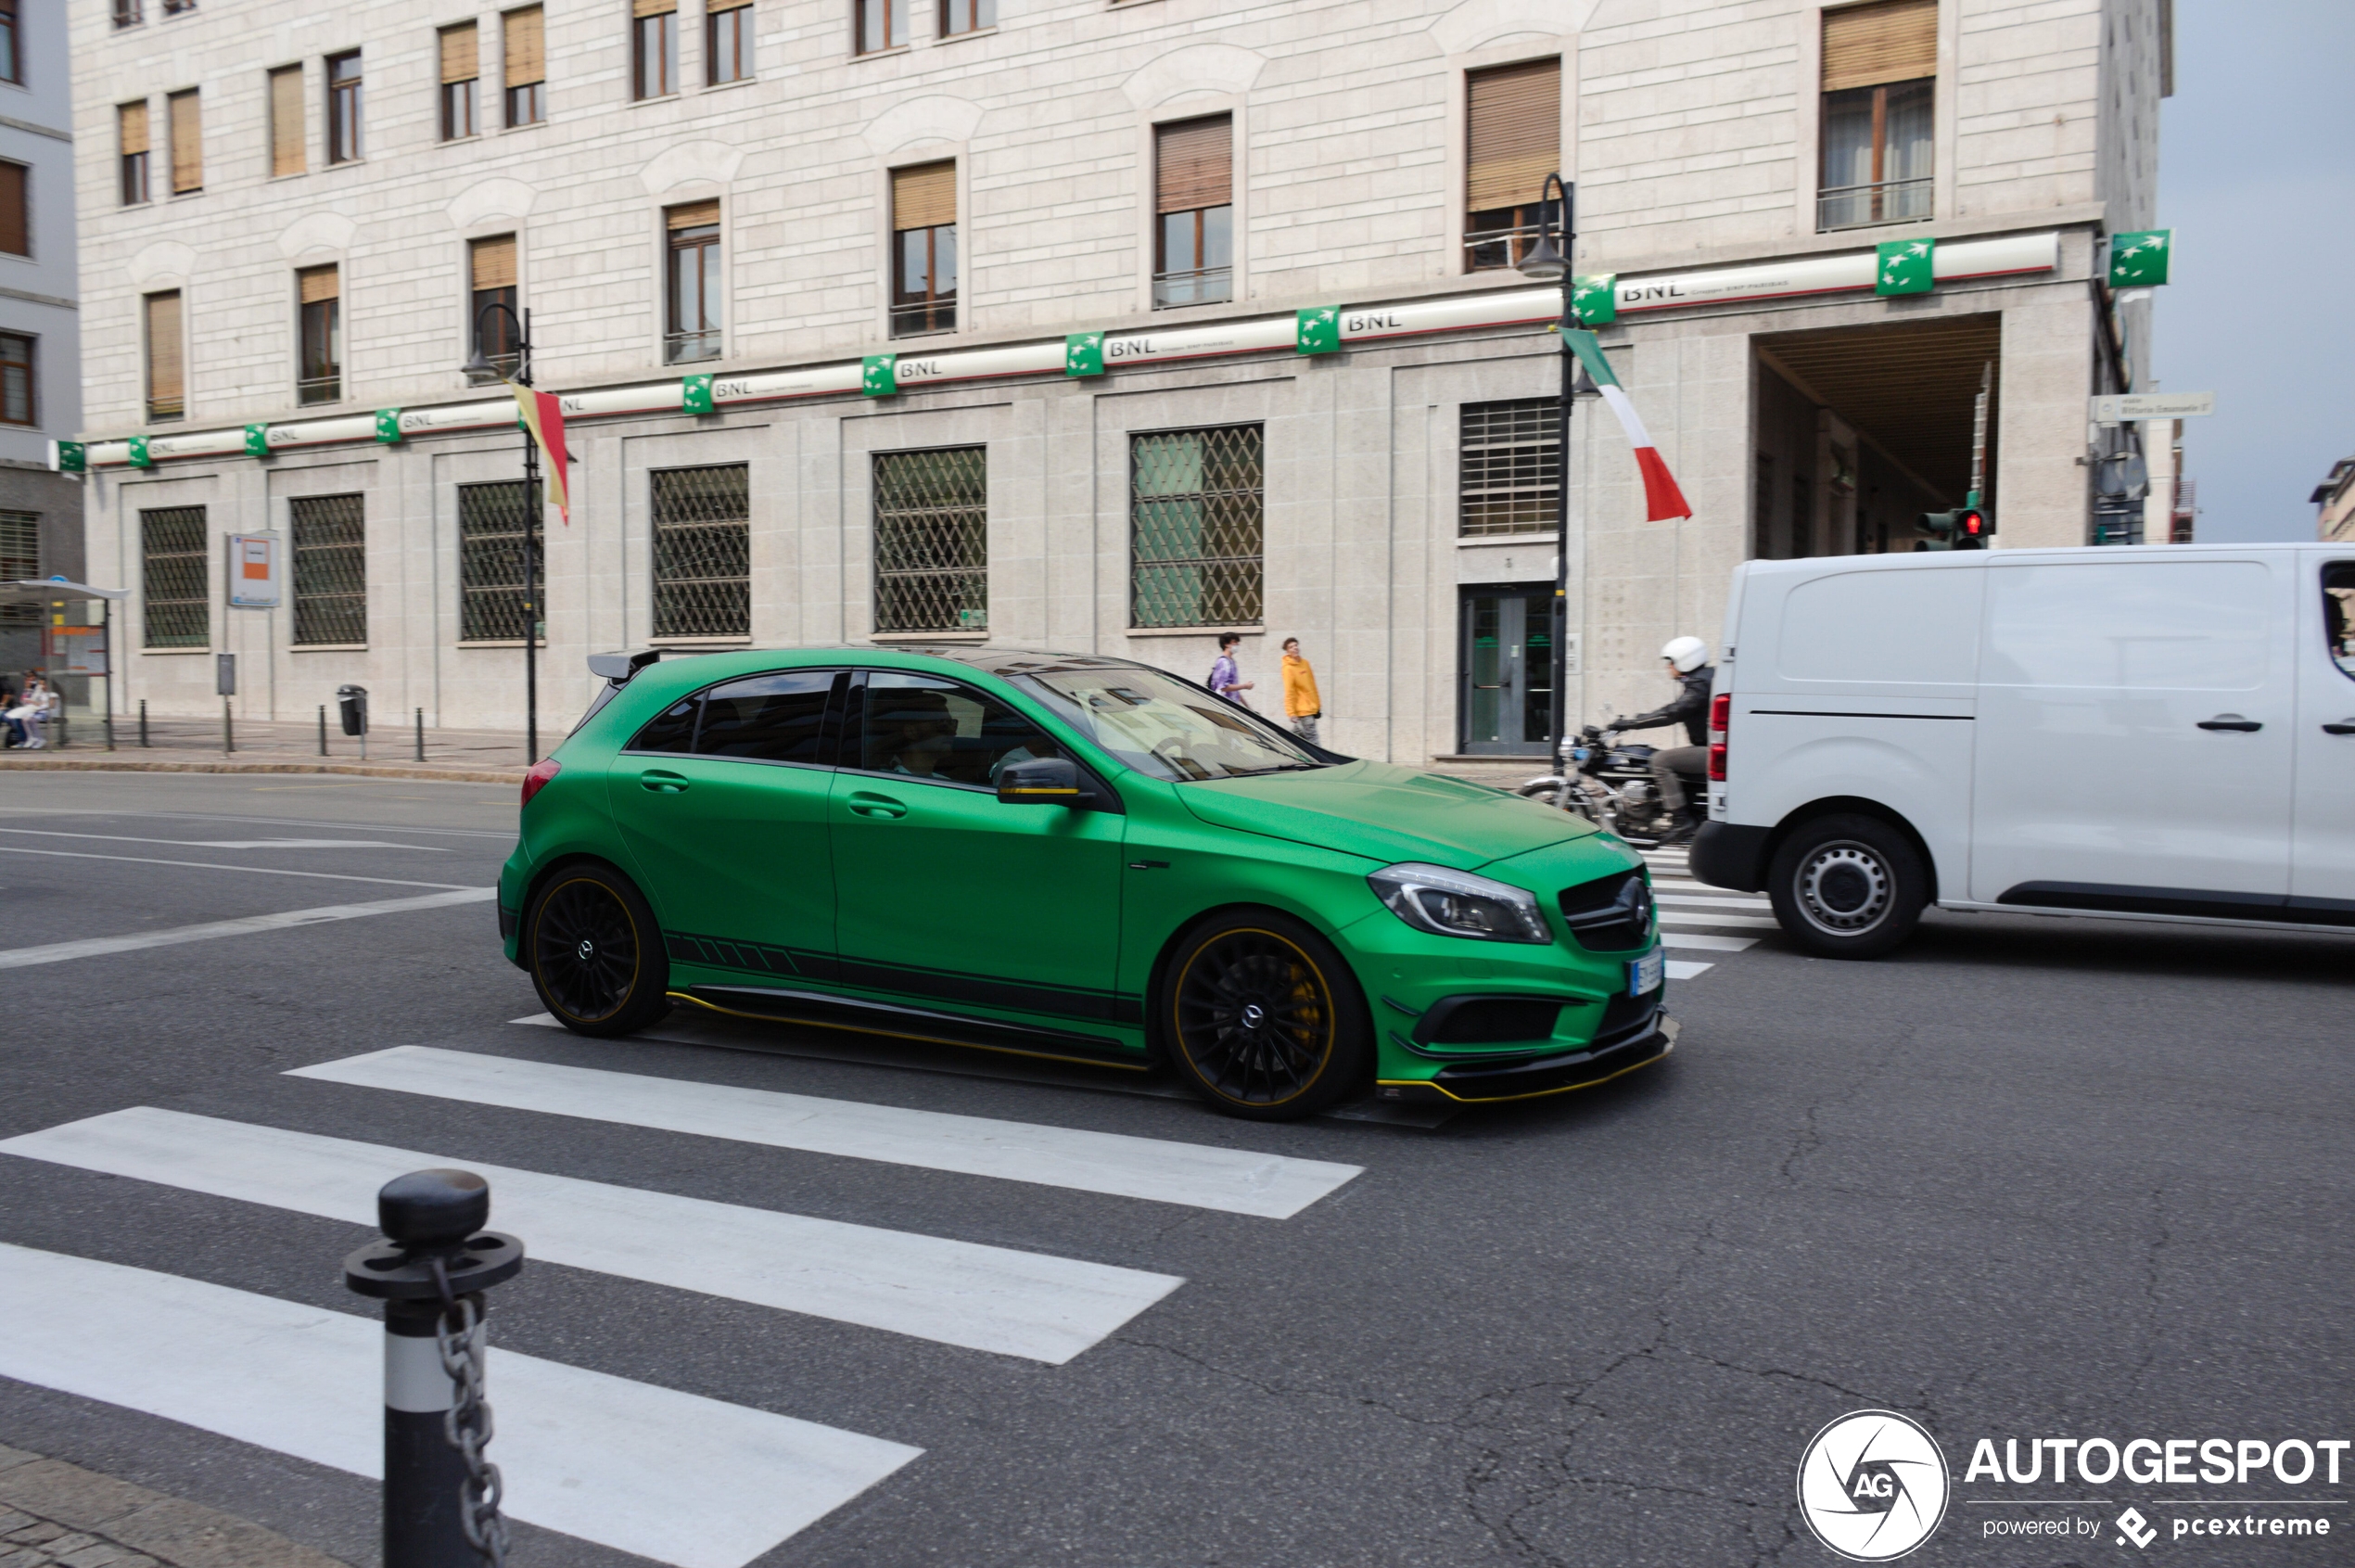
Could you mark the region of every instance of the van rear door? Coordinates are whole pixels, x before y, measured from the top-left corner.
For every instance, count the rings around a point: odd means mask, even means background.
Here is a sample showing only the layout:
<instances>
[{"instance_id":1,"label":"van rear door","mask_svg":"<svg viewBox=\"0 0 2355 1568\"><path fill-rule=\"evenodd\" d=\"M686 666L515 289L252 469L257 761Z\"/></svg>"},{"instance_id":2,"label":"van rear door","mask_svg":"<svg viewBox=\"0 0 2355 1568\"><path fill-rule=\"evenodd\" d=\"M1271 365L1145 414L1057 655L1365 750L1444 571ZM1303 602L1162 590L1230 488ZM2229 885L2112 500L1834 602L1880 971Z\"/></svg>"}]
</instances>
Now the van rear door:
<instances>
[{"instance_id":1,"label":"van rear door","mask_svg":"<svg viewBox=\"0 0 2355 1568\"><path fill-rule=\"evenodd\" d=\"M2154 912L2279 915L2288 891L2294 702L2288 629L2294 625L2292 561L2287 554L2169 551L2095 559L1989 558L1973 797L1972 899L1984 901Z\"/></svg>"}]
</instances>

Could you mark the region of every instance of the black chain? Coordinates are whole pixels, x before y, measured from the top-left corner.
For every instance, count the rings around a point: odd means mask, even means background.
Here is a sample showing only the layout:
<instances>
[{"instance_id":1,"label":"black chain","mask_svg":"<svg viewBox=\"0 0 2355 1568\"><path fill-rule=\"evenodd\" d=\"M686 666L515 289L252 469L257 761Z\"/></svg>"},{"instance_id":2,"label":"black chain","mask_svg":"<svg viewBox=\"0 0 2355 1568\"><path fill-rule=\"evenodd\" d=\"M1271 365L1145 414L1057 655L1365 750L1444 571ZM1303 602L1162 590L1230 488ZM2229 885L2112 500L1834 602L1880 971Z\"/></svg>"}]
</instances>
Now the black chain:
<instances>
[{"instance_id":1,"label":"black chain","mask_svg":"<svg viewBox=\"0 0 2355 1568\"><path fill-rule=\"evenodd\" d=\"M484 1396L484 1371L487 1356L487 1325L478 1315L479 1295L452 1296L443 1261L436 1257L431 1264L444 1310L436 1319L436 1344L443 1370L452 1382L456 1398L445 1414L445 1436L465 1463L466 1474L460 1486L460 1520L467 1543L493 1568L504 1568L508 1532L500 1510L503 1484L499 1469L484 1454L494 1432L492 1411Z\"/></svg>"}]
</instances>

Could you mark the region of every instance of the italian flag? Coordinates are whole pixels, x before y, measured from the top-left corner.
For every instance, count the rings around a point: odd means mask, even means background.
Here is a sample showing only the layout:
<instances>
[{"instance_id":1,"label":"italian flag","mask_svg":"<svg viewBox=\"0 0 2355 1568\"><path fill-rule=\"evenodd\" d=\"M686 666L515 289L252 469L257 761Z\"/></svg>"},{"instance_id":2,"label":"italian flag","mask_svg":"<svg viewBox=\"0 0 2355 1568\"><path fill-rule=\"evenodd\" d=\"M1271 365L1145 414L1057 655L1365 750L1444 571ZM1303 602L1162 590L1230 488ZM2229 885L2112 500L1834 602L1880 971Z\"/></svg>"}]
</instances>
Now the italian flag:
<instances>
[{"instance_id":1,"label":"italian flag","mask_svg":"<svg viewBox=\"0 0 2355 1568\"><path fill-rule=\"evenodd\" d=\"M564 419L559 398L511 381L507 383L518 405L521 423L542 454L545 497L555 504L566 527L569 522L566 449Z\"/></svg>"},{"instance_id":2,"label":"italian flag","mask_svg":"<svg viewBox=\"0 0 2355 1568\"><path fill-rule=\"evenodd\" d=\"M1622 387L1616 380L1593 332L1571 329L1565 336L1570 345L1616 415L1632 447L1645 488L1648 522L1692 516L1691 509Z\"/></svg>"}]
</instances>

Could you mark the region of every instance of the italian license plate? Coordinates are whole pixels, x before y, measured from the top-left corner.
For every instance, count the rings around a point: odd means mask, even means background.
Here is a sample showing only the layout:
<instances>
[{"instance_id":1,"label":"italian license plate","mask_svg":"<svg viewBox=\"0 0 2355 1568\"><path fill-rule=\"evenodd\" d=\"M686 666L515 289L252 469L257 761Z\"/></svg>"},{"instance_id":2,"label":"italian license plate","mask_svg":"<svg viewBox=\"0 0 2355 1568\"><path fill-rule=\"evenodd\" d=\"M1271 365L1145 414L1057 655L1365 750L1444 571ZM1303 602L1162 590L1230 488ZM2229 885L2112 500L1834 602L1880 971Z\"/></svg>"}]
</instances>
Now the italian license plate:
<instances>
[{"instance_id":1,"label":"italian license plate","mask_svg":"<svg viewBox=\"0 0 2355 1568\"><path fill-rule=\"evenodd\" d=\"M1640 996L1657 989L1662 985L1664 977L1664 950L1656 948L1641 958L1628 962L1628 991L1631 996Z\"/></svg>"}]
</instances>

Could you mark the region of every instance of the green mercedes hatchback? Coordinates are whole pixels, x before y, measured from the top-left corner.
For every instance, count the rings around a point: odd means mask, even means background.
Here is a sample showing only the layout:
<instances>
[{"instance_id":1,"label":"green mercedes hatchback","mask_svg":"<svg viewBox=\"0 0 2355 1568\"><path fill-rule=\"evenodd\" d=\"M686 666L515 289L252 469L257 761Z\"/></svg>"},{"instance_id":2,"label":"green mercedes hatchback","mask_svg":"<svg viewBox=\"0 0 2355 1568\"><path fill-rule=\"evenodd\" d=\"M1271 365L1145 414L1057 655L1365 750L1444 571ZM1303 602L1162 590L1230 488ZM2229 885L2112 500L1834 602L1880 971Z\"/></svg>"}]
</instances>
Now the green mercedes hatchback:
<instances>
[{"instance_id":1,"label":"green mercedes hatchback","mask_svg":"<svg viewBox=\"0 0 2355 1568\"><path fill-rule=\"evenodd\" d=\"M519 844L503 871L498 906L505 948L557 1021L584 1035L628 1035L675 1006L1144 1071L1165 1064L1221 1111L1262 1120L1300 1116L1353 1096L1445 1103L1512 1100L1587 1087L1661 1058L1672 1046L1650 886L1638 855L1577 817L1472 783L1319 750L1192 683L1124 659L983 647L599 656L591 665L608 683L578 728L525 782Z\"/></svg>"}]
</instances>

